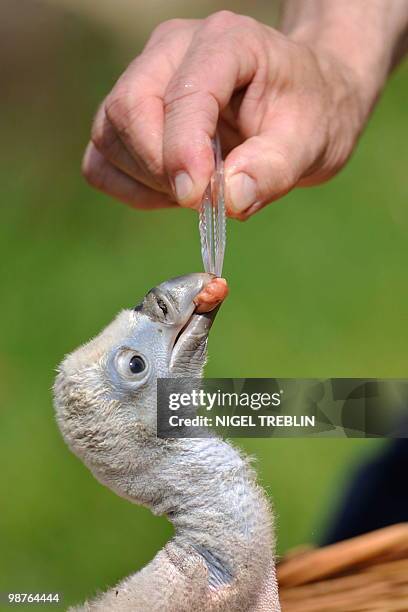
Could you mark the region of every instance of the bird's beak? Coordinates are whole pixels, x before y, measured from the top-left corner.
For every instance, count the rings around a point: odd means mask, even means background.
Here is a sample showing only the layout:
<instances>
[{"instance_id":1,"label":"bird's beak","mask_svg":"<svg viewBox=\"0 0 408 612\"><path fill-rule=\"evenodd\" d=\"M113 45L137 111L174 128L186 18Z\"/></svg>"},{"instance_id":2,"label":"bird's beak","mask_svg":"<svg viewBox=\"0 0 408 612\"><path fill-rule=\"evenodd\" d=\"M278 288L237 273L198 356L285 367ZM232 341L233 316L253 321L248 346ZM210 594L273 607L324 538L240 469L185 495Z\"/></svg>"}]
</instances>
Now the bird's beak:
<instances>
[{"instance_id":1,"label":"bird's beak","mask_svg":"<svg viewBox=\"0 0 408 612\"><path fill-rule=\"evenodd\" d=\"M168 280L162 283L152 290L152 293L163 298L167 304L169 310L169 314L173 324L178 325L185 325L193 313L195 309L194 299L215 276L207 273L192 273L187 275L177 277Z\"/></svg>"},{"instance_id":2,"label":"bird's beak","mask_svg":"<svg viewBox=\"0 0 408 612\"><path fill-rule=\"evenodd\" d=\"M195 313L196 306L193 300L215 276L207 273L193 273L165 281L150 291L144 300L139 309L153 319L157 303L161 303L166 311L166 323L174 330L174 334L170 365L170 371L187 375L195 375L204 363L206 345L208 334L219 307L208 313L201 314Z\"/></svg>"},{"instance_id":3,"label":"bird's beak","mask_svg":"<svg viewBox=\"0 0 408 612\"><path fill-rule=\"evenodd\" d=\"M193 300L214 277L213 275L205 273L194 273L170 279L151 289L145 297L142 303L134 309L145 314L153 320L159 319L168 326L175 328L184 326L192 315L196 307Z\"/></svg>"}]
</instances>

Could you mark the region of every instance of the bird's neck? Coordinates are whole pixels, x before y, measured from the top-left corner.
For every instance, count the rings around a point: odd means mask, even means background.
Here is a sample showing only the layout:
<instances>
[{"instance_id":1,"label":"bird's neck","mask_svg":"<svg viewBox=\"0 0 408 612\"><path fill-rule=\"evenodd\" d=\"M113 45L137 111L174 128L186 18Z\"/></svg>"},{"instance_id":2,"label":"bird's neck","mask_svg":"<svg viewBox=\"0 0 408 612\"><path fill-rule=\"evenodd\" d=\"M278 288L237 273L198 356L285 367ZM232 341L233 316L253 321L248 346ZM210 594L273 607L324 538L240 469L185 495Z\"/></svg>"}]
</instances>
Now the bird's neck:
<instances>
[{"instance_id":1,"label":"bird's neck","mask_svg":"<svg viewBox=\"0 0 408 612\"><path fill-rule=\"evenodd\" d=\"M216 573L218 567L220 579L226 582L235 578L244 571L250 573L252 565L255 571L262 570L272 560L273 546L269 507L262 490L257 486L254 472L245 458L234 448L218 438L165 441L159 456L148 458L148 452L143 461L143 470L138 469L134 477L129 479L126 496L133 501L149 506L154 513L167 515L175 527L174 545L183 550L194 548L203 557L210 569Z\"/></svg>"},{"instance_id":2,"label":"bird's neck","mask_svg":"<svg viewBox=\"0 0 408 612\"><path fill-rule=\"evenodd\" d=\"M101 599L101 609L128 609L129 597L135 602L134 609L150 609L151 601L160 601L161 610L250 610L256 612L267 610L276 612L280 610L274 560L274 545L269 507L262 490L257 486L254 472L245 458L230 445L217 438L188 440L145 440L135 451L132 463L117 462L116 467L109 472L93 466L94 474L119 494L136 503L148 506L155 514L166 514L175 526L175 537L144 569L132 575Z\"/></svg>"}]
</instances>

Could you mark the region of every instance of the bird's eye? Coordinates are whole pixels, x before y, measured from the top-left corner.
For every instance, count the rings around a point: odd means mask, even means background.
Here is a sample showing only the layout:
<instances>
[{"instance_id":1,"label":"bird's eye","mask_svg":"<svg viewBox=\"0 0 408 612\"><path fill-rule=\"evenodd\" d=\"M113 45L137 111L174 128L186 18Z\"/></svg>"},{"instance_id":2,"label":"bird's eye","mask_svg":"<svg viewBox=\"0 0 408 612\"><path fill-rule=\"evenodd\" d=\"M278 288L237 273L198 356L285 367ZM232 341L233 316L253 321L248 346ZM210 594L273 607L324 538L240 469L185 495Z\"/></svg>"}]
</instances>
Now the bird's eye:
<instances>
[{"instance_id":1,"label":"bird's eye","mask_svg":"<svg viewBox=\"0 0 408 612\"><path fill-rule=\"evenodd\" d=\"M136 348L122 347L114 353L114 364L116 372L126 381L131 384L133 388L148 379L151 369L148 357L140 354Z\"/></svg>"},{"instance_id":2,"label":"bird's eye","mask_svg":"<svg viewBox=\"0 0 408 612\"><path fill-rule=\"evenodd\" d=\"M129 368L132 373L134 374L138 374L145 370L146 366L144 359L138 355L134 355L130 360L129 364Z\"/></svg>"},{"instance_id":3,"label":"bird's eye","mask_svg":"<svg viewBox=\"0 0 408 612\"><path fill-rule=\"evenodd\" d=\"M168 311L168 309L166 303L160 298L158 298L157 301L157 303L159 307L162 311L165 316L167 315Z\"/></svg>"}]
</instances>

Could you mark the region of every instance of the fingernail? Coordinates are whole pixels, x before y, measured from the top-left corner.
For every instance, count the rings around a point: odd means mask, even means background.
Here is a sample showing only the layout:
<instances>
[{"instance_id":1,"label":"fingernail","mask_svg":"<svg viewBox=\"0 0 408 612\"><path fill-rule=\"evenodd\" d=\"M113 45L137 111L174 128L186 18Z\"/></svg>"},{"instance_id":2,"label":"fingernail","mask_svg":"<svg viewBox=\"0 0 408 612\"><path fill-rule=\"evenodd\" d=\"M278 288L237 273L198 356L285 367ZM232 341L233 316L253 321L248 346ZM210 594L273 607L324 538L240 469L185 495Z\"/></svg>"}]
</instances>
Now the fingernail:
<instances>
[{"instance_id":1,"label":"fingernail","mask_svg":"<svg viewBox=\"0 0 408 612\"><path fill-rule=\"evenodd\" d=\"M264 204L261 202L256 202L246 210L244 214L246 219L250 218L253 214L257 212L264 207Z\"/></svg>"},{"instance_id":2,"label":"fingernail","mask_svg":"<svg viewBox=\"0 0 408 612\"><path fill-rule=\"evenodd\" d=\"M176 197L179 202L185 200L191 195L193 188L193 182L189 174L185 172L181 172L175 176L174 181L174 185Z\"/></svg>"},{"instance_id":3,"label":"fingernail","mask_svg":"<svg viewBox=\"0 0 408 612\"><path fill-rule=\"evenodd\" d=\"M231 208L233 212L240 213L244 211L257 202L257 193L256 182L249 176L245 173L241 172L232 176L232 177L228 179L227 188Z\"/></svg>"}]
</instances>

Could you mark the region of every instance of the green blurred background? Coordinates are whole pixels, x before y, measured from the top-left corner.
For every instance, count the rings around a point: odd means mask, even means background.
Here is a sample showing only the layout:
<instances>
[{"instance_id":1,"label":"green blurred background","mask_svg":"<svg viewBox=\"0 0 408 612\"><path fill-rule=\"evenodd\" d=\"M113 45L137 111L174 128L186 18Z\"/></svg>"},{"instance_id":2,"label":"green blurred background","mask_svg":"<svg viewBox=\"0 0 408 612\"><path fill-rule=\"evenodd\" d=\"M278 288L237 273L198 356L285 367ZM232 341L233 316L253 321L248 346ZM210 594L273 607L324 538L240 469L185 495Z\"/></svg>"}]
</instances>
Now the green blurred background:
<instances>
[{"instance_id":1,"label":"green blurred background","mask_svg":"<svg viewBox=\"0 0 408 612\"><path fill-rule=\"evenodd\" d=\"M51 394L55 368L65 354L100 330L122 306L135 304L148 288L171 276L201 269L196 213L182 209L151 213L133 211L90 189L80 175L80 162L94 110L132 57L137 54L155 24L171 16L203 16L220 8L231 8L273 23L277 11L269 3L227 2L154 2L147 9L143 2L123 0L1 1L1 165L0 260L1 264L0 421L1 508L0 513L0 590L59 591L65 594L64 605L79 601L146 564L172 533L168 522L115 496L96 482L83 465L66 449L54 422ZM321 188L297 190L243 224L229 222L225 272L230 284L230 295L211 334L208 376L301 377L357 376L405 377L408 336L408 286L406 281L408 254L407 126L406 117L408 86L406 64L393 76L351 163L337 178ZM357 440L279 440L239 440L256 459L261 480L273 500L277 511L279 551L317 539L327 525L355 464L378 448L380 442Z\"/></svg>"}]
</instances>

